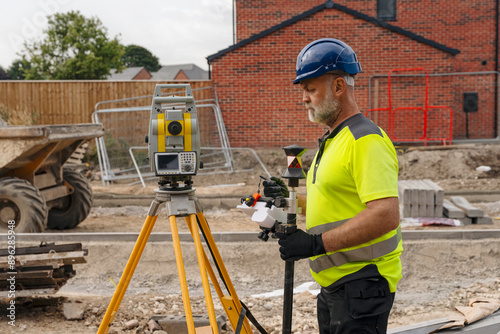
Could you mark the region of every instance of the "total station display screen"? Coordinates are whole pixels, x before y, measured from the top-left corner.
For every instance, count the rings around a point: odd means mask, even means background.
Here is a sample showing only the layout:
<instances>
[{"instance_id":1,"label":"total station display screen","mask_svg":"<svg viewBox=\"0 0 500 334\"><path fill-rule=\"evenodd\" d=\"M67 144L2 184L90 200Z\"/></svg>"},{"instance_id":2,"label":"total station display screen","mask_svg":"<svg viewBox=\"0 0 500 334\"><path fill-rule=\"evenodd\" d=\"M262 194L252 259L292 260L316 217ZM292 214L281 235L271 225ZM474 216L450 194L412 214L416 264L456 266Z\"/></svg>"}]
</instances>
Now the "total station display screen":
<instances>
[{"instance_id":1,"label":"total station display screen","mask_svg":"<svg viewBox=\"0 0 500 334\"><path fill-rule=\"evenodd\" d=\"M176 153L172 154L156 154L156 163L157 171L161 173L162 172L175 172L179 173L180 172L179 161L179 155Z\"/></svg>"}]
</instances>

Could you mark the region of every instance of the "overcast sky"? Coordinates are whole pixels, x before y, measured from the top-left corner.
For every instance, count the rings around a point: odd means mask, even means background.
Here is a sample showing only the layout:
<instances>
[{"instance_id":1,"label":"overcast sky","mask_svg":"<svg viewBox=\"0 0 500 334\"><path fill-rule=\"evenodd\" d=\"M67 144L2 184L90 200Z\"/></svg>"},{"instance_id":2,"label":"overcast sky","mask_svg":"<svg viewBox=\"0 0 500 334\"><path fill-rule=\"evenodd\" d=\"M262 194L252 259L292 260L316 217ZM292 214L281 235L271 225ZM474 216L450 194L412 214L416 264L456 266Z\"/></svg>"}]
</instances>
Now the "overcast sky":
<instances>
[{"instance_id":1,"label":"overcast sky","mask_svg":"<svg viewBox=\"0 0 500 334\"><path fill-rule=\"evenodd\" d=\"M233 40L232 15L232 0L106 0L2 0L0 5L2 16L0 23L0 65L7 70L23 49L24 40L40 41L47 26L46 16L56 13L65 13L72 10L78 10L87 18L98 17L107 29L109 39L117 36L122 45L135 44L146 48L159 58L161 65L193 63L204 69L208 69L206 57L231 45Z\"/></svg>"}]
</instances>

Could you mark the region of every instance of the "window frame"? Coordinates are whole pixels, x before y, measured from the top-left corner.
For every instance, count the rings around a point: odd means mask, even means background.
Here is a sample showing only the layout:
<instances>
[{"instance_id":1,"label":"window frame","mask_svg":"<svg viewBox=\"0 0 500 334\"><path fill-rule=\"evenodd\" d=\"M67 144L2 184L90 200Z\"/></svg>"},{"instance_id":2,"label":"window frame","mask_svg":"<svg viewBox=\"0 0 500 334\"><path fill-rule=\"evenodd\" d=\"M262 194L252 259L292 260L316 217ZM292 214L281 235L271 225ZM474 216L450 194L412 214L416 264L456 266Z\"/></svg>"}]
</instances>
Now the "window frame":
<instances>
[{"instance_id":1,"label":"window frame","mask_svg":"<svg viewBox=\"0 0 500 334\"><path fill-rule=\"evenodd\" d=\"M382 21L396 21L397 19L397 0L377 0L377 18ZM393 13L394 14L390 15L385 14L391 12L388 7L392 4L393 4ZM384 15L380 15L383 11Z\"/></svg>"}]
</instances>

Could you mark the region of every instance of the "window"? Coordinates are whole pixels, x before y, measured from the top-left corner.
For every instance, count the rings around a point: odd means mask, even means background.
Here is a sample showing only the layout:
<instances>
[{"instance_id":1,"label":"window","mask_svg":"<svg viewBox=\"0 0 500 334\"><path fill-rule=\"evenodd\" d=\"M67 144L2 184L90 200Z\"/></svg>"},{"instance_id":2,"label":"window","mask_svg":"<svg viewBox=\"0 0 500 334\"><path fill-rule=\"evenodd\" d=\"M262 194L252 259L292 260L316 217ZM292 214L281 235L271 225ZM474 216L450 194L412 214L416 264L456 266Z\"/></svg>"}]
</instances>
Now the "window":
<instances>
[{"instance_id":1,"label":"window","mask_svg":"<svg viewBox=\"0 0 500 334\"><path fill-rule=\"evenodd\" d=\"M388 21L395 21L396 19L396 0L377 0L377 17L379 20Z\"/></svg>"}]
</instances>

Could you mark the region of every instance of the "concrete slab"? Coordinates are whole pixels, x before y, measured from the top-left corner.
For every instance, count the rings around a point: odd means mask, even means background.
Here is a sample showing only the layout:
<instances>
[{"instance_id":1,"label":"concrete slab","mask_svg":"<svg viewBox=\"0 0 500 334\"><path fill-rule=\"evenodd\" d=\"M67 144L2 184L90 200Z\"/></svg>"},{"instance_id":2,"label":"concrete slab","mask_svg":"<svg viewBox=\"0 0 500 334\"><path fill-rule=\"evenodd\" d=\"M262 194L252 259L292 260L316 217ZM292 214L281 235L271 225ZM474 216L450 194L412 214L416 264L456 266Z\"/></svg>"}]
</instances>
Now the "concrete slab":
<instances>
[{"instance_id":1,"label":"concrete slab","mask_svg":"<svg viewBox=\"0 0 500 334\"><path fill-rule=\"evenodd\" d=\"M492 218L487 216L482 216L484 217L476 217L472 218L472 224L486 224L490 225L493 224L493 220Z\"/></svg>"},{"instance_id":2,"label":"concrete slab","mask_svg":"<svg viewBox=\"0 0 500 334\"><path fill-rule=\"evenodd\" d=\"M446 217L454 219L460 219L465 218L465 213L460 208L456 206L450 201L445 199L443 203L443 213Z\"/></svg>"},{"instance_id":3,"label":"concrete slab","mask_svg":"<svg viewBox=\"0 0 500 334\"><path fill-rule=\"evenodd\" d=\"M483 217L484 215L484 211L478 208L473 206L465 197L461 196L451 196L450 199L456 206L464 210L465 213L467 217L472 217L470 218L479 217Z\"/></svg>"},{"instance_id":4,"label":"concrete slab","mask_svg":"<svg viewBox=\"0 0 500 334\"><path fill-rule=\"evenodd\" d=\"M185 315L155 315L149 319L156 321L161 327L164 330L168 333L184 334L188 334L188 332ZM207 315L193 315L193 319L195 328L202 328L210 325L209 319ZM226 322L225 316L216 317L218 328L220 334L222 327Z\"/></svg>"}]
</instances>

